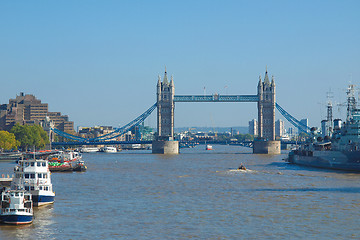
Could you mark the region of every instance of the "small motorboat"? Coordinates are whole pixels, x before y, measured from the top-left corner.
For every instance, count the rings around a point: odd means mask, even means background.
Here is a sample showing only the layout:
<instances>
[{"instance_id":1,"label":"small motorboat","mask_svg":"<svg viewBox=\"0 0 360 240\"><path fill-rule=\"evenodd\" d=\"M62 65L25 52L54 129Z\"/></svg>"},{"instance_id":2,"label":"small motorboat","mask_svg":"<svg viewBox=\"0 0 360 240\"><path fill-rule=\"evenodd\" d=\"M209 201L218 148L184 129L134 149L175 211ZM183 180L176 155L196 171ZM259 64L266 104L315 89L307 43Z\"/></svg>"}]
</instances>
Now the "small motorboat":
<instances>
[{"instance_id":1,"label":"small motorboat","mask_svg":"<svg viewBox=\"0 0 360 240\"><path fill-rule=\"evenodd\" d=\"M241 163L239 167L238 166L238 170L247 170L245 166Z\"/></svg>"},{"instance_id":2,"label":"small motorboat","mask_svg":"<svg viewBox=\"0 0 360 240\"><path fill-rule=\"evenodd\" d=\"M72 168L73 171L80 171L78 172L86 171L87 169L87 167L85 165L83 160L80 160L76 161L76 162Z\"/></svg>"}]
</instances>

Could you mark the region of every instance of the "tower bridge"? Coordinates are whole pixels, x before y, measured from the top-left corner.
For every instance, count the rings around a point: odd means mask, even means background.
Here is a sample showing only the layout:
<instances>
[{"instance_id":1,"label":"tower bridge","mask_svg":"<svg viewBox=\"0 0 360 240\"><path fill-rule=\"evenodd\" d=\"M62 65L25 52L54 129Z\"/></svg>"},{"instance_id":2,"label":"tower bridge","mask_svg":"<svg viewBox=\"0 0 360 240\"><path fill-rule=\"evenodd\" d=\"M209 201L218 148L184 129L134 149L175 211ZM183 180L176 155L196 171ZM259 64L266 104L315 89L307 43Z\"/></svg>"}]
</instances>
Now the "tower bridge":
<instances>
[{"instance_id":1,"label":"tower bridge","mask_svg":"<svg viewBox=\"0 0 360 240\"><path fill-rule=\"evenodd\" d=\"M258 102L258 128L259 130L258 137L260 141L254 141L254 153L267 153L276 154L281 152L280 141L275 141L275 115L276 97L275 90L276 88L273 76L270 83L267 70L266 70L263 82L260 76L257 89L257 95L221 95L217 94L213 95L175 95L175 87L173 77L168 81L166 69L163 80L162 82L159 75L157 86L157 134L156 139L153 143L153 153L160 153L164 154L169 153L179 153L178 141L174 141L174 111L176 102Z\"/></svg>"},{"instance_id":2,"label":"tower bridge","mask_svg":"<svg viewBox=\"0 0 360 240\"><path fill-rule=\"evenodd\" d=\"M274 78L269 79L267 69L263 81L260 75L258 83L256 95L221 95L217 94L211 95L175 95L175 87L173 78L172 76L169 82L166 69L162 80L159 75L157 85L157 101L141 115L124 126L108 134L93 138L85 138L70 134L51 127L50 130L59 135L72 140L72 145L96 145L100 143L106 143L122 135L135 126L141 124L157 107L157 134L156 138L152 143L152 149L153 153L166 154L175 154L179 153L179 142L174 140L174 117L175 103L206 102L256 102L258 109L258 137L253 143L253 153L279 154L281 150L280 145L280 141L275 141L275 108L292 124L304 132L308 131L309 127L304 125L299 121L283 109L280 105L276 103L276 87ZM63 143L54 143L54 145L67 145Z\"/></svg>"}]
</instances>

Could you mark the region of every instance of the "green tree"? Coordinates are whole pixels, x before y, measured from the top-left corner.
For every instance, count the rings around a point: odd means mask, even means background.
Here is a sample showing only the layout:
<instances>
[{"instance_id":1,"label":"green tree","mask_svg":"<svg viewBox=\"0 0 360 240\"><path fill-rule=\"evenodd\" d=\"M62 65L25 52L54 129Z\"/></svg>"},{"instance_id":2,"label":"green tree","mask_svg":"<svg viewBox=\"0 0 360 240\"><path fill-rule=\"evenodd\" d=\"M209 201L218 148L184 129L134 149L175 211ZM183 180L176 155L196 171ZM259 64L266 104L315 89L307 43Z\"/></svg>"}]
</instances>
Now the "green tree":
<instances>
[{"instance_id":1,"label":"green tree","mask_svg":"<svg viewBox=\"0 0 360 240\"><path fill-rule=\"evenodd\" d=\"M44 148L47 143L49 143L48 137L46 132L44 131L40 125L22 125L16 124L11 130L11 131L19 142L22 149L25 150L31 147L35 146L35 148L39 149Z\"/></svg>"},{"instance_id":2,"label":"green tree","mask_svg":"<svg viewBox=\"0 0 360 240\"><path fill-rule=\"evenodd\" d=\"M6 131L0 131L0 151L6 150L17 149L18 145L19 147L19 143L16 139L14 134Z\"/></svg>"}]
</instances>

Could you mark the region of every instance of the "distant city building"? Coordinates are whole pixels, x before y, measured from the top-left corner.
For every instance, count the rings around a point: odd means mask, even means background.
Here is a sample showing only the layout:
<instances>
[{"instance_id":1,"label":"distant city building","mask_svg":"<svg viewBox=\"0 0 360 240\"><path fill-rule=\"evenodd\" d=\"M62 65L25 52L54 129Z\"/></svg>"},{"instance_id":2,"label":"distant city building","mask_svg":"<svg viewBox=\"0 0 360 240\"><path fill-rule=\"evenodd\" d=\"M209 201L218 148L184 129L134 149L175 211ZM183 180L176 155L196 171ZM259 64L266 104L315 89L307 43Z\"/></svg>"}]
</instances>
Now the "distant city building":
<instances>
[{"instance_id":1,"label":"distant city building","mask_svg":"<svg viewBox=\"0 0 360 240\"><path fill-rule=\"evenodd\" d=\"M328 125L328 121L326 120L322 120L321 123L322 137L329 136L330 134Z\"/></svg>"},{"instance_id":2,"label":"distant city building","mask_svg":"<svg viewBox=\"0 0 360 240\"><path fill-rule=\"evenodd\" d=\"M276 121L275 124L275 133L276 137L281 137L285 135L285 128L284 121L280 119Z\"/></svg>"},{"instance_id":3,"label":"distant city building","mask_svg":"<svg viewBox=\"0 0 360 240\"><path fill-rule=\"evenodd\" d=\"M307 127L309 126L307 117L306 119L301 119L300 122L301 124ZM298 131L299 133L302 132L299 127Z\"/></svg>"},{"instance_id":4,"label":"distant city building","mask_svg":"<svg viewBox=\"0 0 360 240\"><path fill-rule=\"evenodd\" d=\"M19 96L14 99L10 99L8 104L4 104L0 105L0 129L5 130L10 130L17 122L21 125L32 124L39 124L44 121L47 115L53 122L55 127L56 128L62 131L73 132L74 130L74 123L68 120L68 115L63 115L59 112L48 112L48 103L43 103L33 95L29 94L24 94L22 91Z\"/></svg>"},{"instance_id":5,"label":"distant city building","mask_svg":"<svg viewBox=\"0 0 360 240\"><path fill-rule=\"evenodd\" d=\"M252 119L254 120L249 121L249 134L256 136L258 135L258 123L256 119Z\"/></svg>"},{"instance_id":6,"label":"distant city building","mask_svg":"<svg viewBox=\"0 0 360 240\"><path fill-rule=\"evenodd\" d=\"M80 137L87 138L93 138L100 137L104 135L108 134L114 131L113 127L111 126L96 126L92 127L78 127L78 133ZM123 136L119 136L114 139L112 139L110 140L125 141L126 138L125 135L121 135Z\"/></svg>"},{"instance_id":7,"label":"distant city building","mask_svg":"<svg viewBox=\"0 0 360 240\"><path fill-rule=\"evenodd\" d=\"M288 130L288 134L290 138L294 137L296 134L294 128L290 127Z\"/></svg>"},{"instance_id":8,"label":"distant city building","mask_svg":"<svg viewBox=\"0 0 360 240\"><path fill-rule=\"evenodd\" d=\"M334 122L334 130L338 130L341 129L342 125L342 120L340 119L335 119Z\"/></svg>"}]
</instances>

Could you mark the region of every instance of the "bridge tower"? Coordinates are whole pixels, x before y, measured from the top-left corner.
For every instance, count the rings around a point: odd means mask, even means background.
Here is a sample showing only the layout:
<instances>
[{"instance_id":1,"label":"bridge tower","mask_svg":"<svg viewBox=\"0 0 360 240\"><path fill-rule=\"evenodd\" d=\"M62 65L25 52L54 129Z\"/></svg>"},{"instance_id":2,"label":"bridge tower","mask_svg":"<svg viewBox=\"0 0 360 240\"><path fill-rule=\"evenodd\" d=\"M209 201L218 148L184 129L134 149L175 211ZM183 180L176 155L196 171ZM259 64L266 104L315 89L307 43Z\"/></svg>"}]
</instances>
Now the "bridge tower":
<instances>
[{"instance_id":1,"label":"bridge tower","mask_svg":"<svg viewBox=\"0 0 360 240\"><path fill-rule=\"evenodd\" d=\"M262 83L261 76L259 77L258 90L258 95L259 99L258 104L258 115L259 133L258 137L263 139L272 141L275 140L275 106L276 100L275 87L276 89L274 78L273 76L270 84L267 70L264 79Z\"/></svg>"},{"instance_id":2,"label":"bridge tower","mask_svg":"<svg viewBox=\"0 0 360 240\"><path fill-rule=\"evenodd\" d=\"M276 94L276 88L274 79L273 75L270 83L269 79L267 69L266 70L263 82L260 75L259 77L258 90L258 137L257 141L254 141L253 153L279 154L281 151L280 141L275 141L275 116Z\"/></svg>"},{"instance_id":3,"label":"bridge tower","mask_svg":"<svg viewBox=\"0 0 360 240\"><path fill-rule=\"evenodd\" d=\"M179 145L178 141L174 141L174 110L175 106L174 102L175 88L173 78L171 75L171 80L169 84L166 69L165 67L165 71L163 80L161 83L161 76L158 77L157 88L157 134L156 139L153 143L152 150L153 153L168 154L179 154Z\"/></svg>"}]
</instances>

